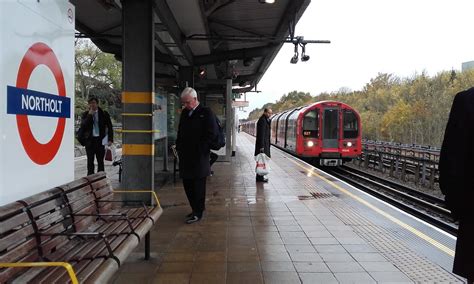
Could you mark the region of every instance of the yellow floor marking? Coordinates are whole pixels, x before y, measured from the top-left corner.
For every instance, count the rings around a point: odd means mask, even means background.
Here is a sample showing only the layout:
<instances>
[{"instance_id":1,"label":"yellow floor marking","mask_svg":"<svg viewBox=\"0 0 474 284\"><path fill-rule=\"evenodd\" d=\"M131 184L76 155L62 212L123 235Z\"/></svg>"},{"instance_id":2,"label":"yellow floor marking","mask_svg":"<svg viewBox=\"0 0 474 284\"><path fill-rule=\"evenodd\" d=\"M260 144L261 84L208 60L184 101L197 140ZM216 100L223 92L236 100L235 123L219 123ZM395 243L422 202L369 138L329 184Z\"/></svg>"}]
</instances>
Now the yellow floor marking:
<instances>
[{"instance_id":1,"label":"yellow floor marking","mask_svg":"<svg viewBox=\"0 0 474 284\"><path fill-rule=\"evenodd\" d=\"M422 239L439 249L450 256L454 257L454 251L446 246L433 239L425 234L389 214L380 209L363 199L357 196L324 177L317 173L312 169L310 170L304 167L292 159L288 159L296 165L305 170L310 174L314 175L320 178L335 188L366 206L400 226L411 232Z\"/></svg>"}]
</instances>

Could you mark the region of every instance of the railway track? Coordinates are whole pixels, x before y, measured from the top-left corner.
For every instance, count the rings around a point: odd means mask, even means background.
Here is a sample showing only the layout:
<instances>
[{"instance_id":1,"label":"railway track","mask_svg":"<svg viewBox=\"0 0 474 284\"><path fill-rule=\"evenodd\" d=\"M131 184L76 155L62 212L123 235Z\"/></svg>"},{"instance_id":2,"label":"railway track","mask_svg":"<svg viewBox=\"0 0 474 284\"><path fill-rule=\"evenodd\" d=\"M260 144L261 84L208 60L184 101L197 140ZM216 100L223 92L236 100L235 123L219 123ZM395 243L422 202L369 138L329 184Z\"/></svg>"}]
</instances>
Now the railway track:
<instances>
[{"instance_id":1,"label":"railway track","mask_svg":"<svg viewBox=\"0 0 474 284\"><path fill-rule=\"evenodd\" d=\"M337 168L321 167L318 165L312 165L334 176L396 207L430 224L457 237L458 228L451 217L450 210L446 208L444 200L411 188L405 185L378 177L359 170L343 166ZM302 159L301 158L283 148L271 144L276 148L293 156L298 159Z\"/></svg>"},{"instance_id":2,"label":"railway track","mask_svg":"<svg viewBox=\"0 0 474 284\"><path fill-rule=\"evenodd\" d=\"M450 212L446 207L443 200L439 198L413 189L401 184L391 181L351 168L344 166L336 169L323 169L323 170L368 193L375 196L380 199L431 224L453 235L457 235L457 227L450 216Z\"/></svg>"}]
</instances>

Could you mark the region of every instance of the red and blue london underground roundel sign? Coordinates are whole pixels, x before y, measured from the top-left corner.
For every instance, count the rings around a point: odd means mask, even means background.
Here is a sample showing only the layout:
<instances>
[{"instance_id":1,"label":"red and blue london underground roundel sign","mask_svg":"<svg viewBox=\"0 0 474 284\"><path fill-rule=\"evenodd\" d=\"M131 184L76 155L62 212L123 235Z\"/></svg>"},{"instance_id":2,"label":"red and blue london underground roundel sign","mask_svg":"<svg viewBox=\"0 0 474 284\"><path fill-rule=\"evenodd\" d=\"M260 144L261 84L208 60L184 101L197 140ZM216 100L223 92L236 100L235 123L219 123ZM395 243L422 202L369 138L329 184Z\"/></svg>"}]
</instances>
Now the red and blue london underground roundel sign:
<instances>
[{"instance_id":1,"label":"red and blue london underground roundel sign","mask_svg":"<svg viewBox=\"0 0 474 284\"><path fill-rule=\"evenodd\" d=\"M60 148L64 133L66 124L66 119L71 117L70 111L71 99L66 96L66 90L64 78L59 62L54 52L48 45L39 42L32 45L27 51L20 64L17 77L16 86L7 86L7 113L16 115L17 126L22 144L27 154L32 161L40 165L44 165L52 161ZM40 65L45 65L52 73L56 82L58 95L51 94L28 89L28 85L31 75L36 67ZM29 123L28 116L57 117L58 120L54 134L50 141L44 144L37 141L32 132Z\"/></svg>"}]
</instances>

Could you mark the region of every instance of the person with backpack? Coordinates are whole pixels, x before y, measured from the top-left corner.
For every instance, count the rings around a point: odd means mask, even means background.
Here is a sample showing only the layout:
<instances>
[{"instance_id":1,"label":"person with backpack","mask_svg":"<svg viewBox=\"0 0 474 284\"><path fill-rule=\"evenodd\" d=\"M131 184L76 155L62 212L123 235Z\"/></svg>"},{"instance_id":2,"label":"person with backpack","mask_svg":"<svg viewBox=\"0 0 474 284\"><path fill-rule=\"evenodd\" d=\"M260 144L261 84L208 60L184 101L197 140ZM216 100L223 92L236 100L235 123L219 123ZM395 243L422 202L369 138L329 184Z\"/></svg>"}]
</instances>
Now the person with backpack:
<instances>
[{"instance_id":1,"label":"person with backpack","mask_svg":"<svg viewBox=\"0 0 474 284\"><path fill-rule=\"evenodd\" d=\"M179 158L179 174L182 179L185 192L192 210L192 212L186 216L185 222L189 225L202 219L205 208L206 184L206 180L210 173L210 150L217 145L219 130L215 115L210 108L201 105L198 100L196 91L192 88L188 87L181 92L181 101L183 108L180 118L176 143L176 148Z\"/></svg>"}]
</instances>

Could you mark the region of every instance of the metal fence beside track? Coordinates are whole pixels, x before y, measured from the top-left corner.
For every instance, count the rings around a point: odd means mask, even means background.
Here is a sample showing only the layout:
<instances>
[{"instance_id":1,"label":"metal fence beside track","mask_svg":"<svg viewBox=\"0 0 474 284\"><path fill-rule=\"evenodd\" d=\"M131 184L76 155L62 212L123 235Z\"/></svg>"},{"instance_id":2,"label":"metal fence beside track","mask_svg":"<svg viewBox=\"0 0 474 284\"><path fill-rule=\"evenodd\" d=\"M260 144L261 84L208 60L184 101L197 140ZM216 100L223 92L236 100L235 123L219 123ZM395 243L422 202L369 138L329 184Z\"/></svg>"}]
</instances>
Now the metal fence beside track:
<instances>
[{"instance_id":1,"label":"metal fence beside track","mask_svg":"<svg viewBox=\"0 0 474 284\"><path fill-rule=\"evenodd\" d=\"M391 177L396 178L404 182L412 182L419 186L425 187L431 189L436 189L438 181L439 175L438 165L440 152L438 148L415 145L410 145L393 143L376 141L363 141L363 152L361 156L353 161L354 164L365 169L370 169L387 174Z\"/></svg>"}]
</instances>

